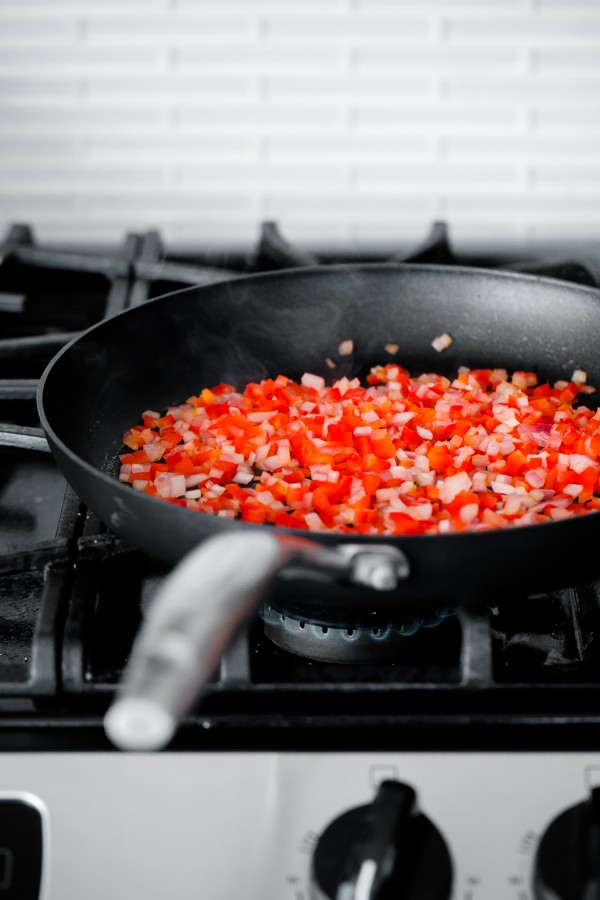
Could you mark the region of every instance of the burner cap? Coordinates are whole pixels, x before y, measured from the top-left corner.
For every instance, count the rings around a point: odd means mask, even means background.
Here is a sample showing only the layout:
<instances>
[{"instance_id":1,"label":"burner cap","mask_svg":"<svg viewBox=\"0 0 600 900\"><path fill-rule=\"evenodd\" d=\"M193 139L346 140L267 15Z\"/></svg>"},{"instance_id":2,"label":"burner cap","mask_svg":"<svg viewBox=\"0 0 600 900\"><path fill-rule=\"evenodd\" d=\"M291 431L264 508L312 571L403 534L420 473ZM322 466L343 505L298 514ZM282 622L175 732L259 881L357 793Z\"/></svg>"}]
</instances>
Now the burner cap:
<instances>
[{"instance_id":1,"label":"burner cap","mask_svg":"<svg viewBox=\"0 0 600 900\"><path fill-rule=\"evenodd\" d=\"M406 646L405 641L423 628L434 628L454 612L447 609L433 613L426 617L417 616L400 624L394 624L351 627L322 625L295 618L265 604L263 611L264 633L274 644L284 650L319 662L352 664L387 662L400 659Z\"/></svg>"}]
</instances>

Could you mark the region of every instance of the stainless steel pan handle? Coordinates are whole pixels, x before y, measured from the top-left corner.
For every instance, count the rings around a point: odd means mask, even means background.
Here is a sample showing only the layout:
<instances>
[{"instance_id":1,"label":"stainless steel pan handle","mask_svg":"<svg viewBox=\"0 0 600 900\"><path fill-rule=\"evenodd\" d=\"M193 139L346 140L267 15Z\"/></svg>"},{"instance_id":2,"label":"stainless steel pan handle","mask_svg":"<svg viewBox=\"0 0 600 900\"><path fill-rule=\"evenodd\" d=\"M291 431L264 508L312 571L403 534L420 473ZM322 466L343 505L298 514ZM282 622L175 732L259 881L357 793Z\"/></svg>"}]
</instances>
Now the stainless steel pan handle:
<instances>
[{"instance_id":1,"label":"stainless steel pan handle","mask_svg":"<svg viewBox=\"0 0 600 900\"><path fill-rule=\"evenodd\" d=\"M390 545L353 544L330 548L316 542L266 528L246 533L222 534L209 538L187 556L164 581L150 608L133 647L116 700L105 716L105 731L116 747L129 750L154 750L162 748L170 741L178 724L215 671L223 654L242 626L256 611L269 581L289 562L304 564L379 590L394 589L399 579L408 576L408 563L401 551Z\"/></svg>"}]
</instances>

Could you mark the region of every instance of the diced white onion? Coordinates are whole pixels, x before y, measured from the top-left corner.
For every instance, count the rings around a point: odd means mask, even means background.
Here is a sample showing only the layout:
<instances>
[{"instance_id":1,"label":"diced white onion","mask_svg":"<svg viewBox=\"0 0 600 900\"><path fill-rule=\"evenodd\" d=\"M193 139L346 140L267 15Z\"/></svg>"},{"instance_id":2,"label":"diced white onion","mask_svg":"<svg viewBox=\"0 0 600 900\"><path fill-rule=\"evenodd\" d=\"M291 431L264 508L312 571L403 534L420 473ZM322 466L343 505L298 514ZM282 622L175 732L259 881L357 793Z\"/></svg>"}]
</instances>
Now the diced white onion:
<instances>
[{"instance_id":1,"label":"diced white onion","mask_svg":"<svg viewBox=\"0 0 600 900\"><path fill-rule=\"evenodd\" d=\"M449 347L453 343L453 339L448 333L444 333L432 339L431 345L437 352L441 352Z\"/></svg>"}]
</instances>

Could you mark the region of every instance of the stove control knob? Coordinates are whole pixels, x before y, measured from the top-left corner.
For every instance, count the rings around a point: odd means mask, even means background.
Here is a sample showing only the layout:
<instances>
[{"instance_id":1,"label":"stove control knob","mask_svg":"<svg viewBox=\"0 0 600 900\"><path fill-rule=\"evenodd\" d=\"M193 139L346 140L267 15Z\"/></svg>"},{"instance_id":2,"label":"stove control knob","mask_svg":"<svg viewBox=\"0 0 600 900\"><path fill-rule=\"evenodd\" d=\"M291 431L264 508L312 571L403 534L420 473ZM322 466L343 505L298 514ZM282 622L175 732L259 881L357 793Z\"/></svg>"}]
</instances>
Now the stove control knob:
<instances>
[{"instance_id":1,"label":"stove control knob","mask_svg":"<svg viewBox=\"0 0 600 900\"><path fill-rule=\"evenodd\" d=\"M351 809L332 821L320 837L313 854L311 877L311 900L429 900L449 900L452 882L452 866L449 851L441 834L428 818L417 810L415 791L408 785L395 781L383 781L371 804Z\"/></svg>"},{"instance_id":2,"label":"stove control knob","mask_svg":"<svg viewBox=\"0 0 600 900\"><path fill-rule=\"evenodd\" d=\"M600 788L594 788L586 800L566 810L553 820L543 834L537 851L534 874L534 893L536 900L598 900L600 896Z\"/></svg>"}]
</instances>

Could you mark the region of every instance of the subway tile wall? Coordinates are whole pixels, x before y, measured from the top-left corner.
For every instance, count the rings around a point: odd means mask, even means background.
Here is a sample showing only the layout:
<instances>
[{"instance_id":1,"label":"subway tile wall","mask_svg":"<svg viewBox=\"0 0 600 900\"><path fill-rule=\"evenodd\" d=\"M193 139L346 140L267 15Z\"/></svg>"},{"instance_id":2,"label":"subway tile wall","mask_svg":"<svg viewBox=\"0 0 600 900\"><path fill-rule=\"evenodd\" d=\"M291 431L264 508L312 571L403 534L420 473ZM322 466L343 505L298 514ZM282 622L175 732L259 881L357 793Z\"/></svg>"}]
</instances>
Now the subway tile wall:
<instances>
[{"instance_id":1,"label":"subway tile wall","mask_svg":"<svg viewBox=\"0 0 600 900\"><path fill-rule=\"evenodd\" d=\"M29 221L41 239L54 243L112 243L127 230L157 227L172 246L246 247L254 243L260 221L277 219L288 237L308 247L380 248L412 241L436 218L450 222L454 241L466 247L595 241L600 237L600 0L87 0L0 0L0 228L13 221Z\"/></svg>"}]
</instances>

